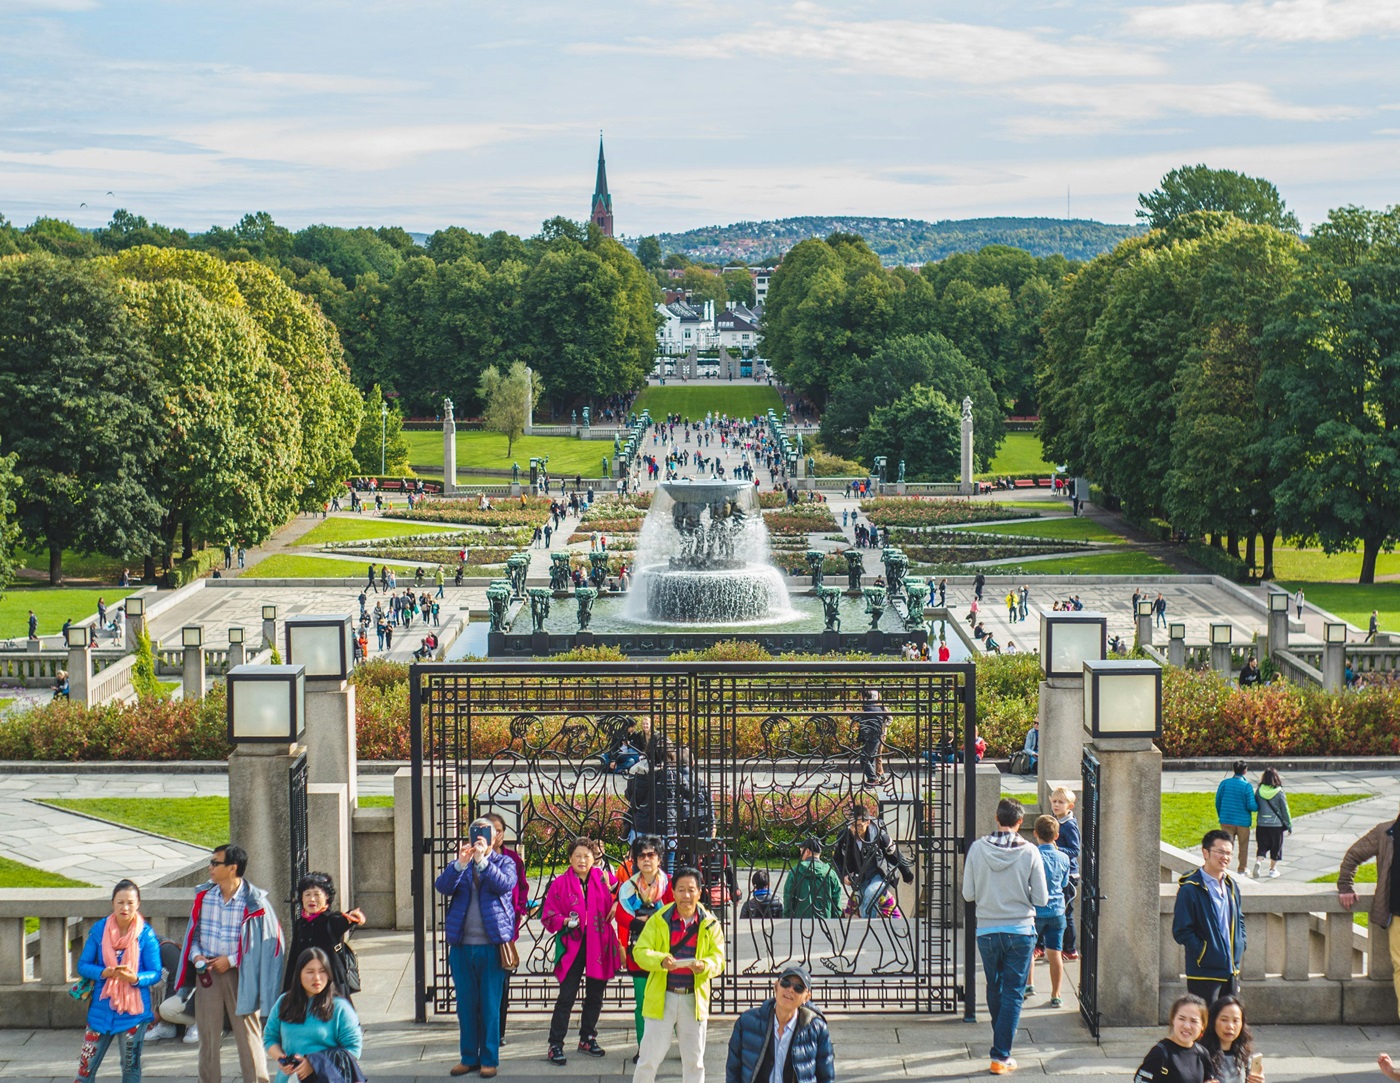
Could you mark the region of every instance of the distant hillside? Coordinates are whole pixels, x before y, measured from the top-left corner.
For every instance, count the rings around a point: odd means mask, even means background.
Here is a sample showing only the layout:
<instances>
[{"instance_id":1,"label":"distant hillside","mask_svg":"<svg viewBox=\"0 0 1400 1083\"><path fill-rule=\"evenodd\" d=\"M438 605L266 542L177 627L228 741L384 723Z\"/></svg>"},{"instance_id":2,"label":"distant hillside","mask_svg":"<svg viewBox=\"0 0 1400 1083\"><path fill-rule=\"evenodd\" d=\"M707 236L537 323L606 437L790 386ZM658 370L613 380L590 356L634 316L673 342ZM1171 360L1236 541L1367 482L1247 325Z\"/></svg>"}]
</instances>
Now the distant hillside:
<instances>
[{"instance_id":1,"label":"distant hillside","mask_svg":"<svg viewBox=\"0 0 1400 1083\"><path fill-rule=\"evenodd\" d=\"M776 258L803 239L827 236L835 230L860 234L886 265L921 264L959 252L971 252L991 244L1015 246L1038 256L1057 254L1084 261L1114 248L1120 241L1143 231L1141 226L1105 224L1089 220L1064 220L1048 218L992 218L930 222L913 219L850 217L798 217L772 221L739 223L695 229L682 233L658 235L665 253L680 252L695 260L714 262L737 259L746 262Z\"/></svg>"}]
</instances>

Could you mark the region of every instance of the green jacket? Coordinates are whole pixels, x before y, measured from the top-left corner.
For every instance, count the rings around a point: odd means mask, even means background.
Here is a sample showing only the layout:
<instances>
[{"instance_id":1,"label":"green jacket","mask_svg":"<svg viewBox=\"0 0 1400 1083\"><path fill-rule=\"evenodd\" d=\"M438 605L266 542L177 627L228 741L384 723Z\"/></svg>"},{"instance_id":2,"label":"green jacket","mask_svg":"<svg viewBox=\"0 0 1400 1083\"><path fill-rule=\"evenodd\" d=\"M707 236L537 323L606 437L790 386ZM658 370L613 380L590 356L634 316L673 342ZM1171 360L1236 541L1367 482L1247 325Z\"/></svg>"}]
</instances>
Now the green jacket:
<instances>
[{"instance_id":1,"label":"green jacket","mask_svg":"<svg viewBox=\"0 0 1400 1083\"><path fill-rule=\"evenodd\" d=\"M788 918L841 917L845 894L840 878L831 866L817 857L809 861L799 861L788 873L784 886L784 913Z\"/></svg>"},{"instance_id":2,"label":"green jacket","mask_svg":"<svg viewBox=\"0 0 1400 1083\"><path fill-rule=\"evenodd\" d=\"M659 1020L664 1019L667 972L661 964L671 951L669 916L675 908L674 903L663 908L649 918L633 950L633 960L648 972L642 1012L644 1018ZM700 925L697 941L696 959L707 964L694 972L697 1021L708 1020L711 978L723 972L725 961L724 940L720 921L702 906L698 909Z\"/></svg>"}]
</instances>

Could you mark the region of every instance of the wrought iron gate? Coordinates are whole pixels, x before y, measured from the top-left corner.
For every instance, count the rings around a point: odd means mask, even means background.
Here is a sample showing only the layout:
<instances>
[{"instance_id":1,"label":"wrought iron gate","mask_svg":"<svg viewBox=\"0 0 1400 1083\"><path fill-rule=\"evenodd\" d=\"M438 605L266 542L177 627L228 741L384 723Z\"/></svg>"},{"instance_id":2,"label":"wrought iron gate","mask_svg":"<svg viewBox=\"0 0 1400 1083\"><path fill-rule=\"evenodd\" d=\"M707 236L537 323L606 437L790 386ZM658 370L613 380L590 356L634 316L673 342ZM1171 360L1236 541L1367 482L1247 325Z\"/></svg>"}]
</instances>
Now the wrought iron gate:
<instances>
[{"instance_id":1,"label":"wrought iron gate","mask_svg":"<svg viewBox=\"0 0 1400 1083\"><path fill-rule=\"evenodd\" d=\"M974 828L974 666L916 663L554 663L417 664L411 670L416 1018L455 1009L443 929L446 901L432 883L452 859L470 819L492 812L502 816L526 863L531 903L541 902L552 877L567 868L568 842L578 834L604 838L610 859L621 860L632 825L665 837L670 863L694 863L705 876L706 897L723 922L729 963L711 990L715 1010L740 1010L766 997L780 968L795 960L811 969L822 1005L833 1009L972 1013L969 940L960 893L961 856ZM781 901L803 838L818 836L827 860L856 802L870 806L909 861L910 883L895 881L875 918L836 913L742 917L755 871L768 874L773 898ZM521 967L511 982L512 1007L545 1009L555 1000L554 940L531 915L520 932ZM859 719L873 716L866 694L873 689L888 709L878 783L863 781ZM625 730L645 725L648 756L628 774L603 763ZM631 1009L631 983L610 984L608 1006Z\"/></svg>"},{"instance_id":2,"label":"wrought iron gate","mask_svg":"<svg viewBox=\"0 0 1400 1083\"><path fill-rule=\"evenodd\" d=\"M299 913L299 900L296 896L296 886L309 870L309 842L307 786L308 782L307 754L303 752L292 764L289 770L289 825L291 884L293 898L287 901L293 906L293 913Z\"/></svg>"},{"instance_id":3,"label":"wrought iron gate","mask_svg":"<svg viewBox=\"0 0 1400 1083\"><path fill-rule=\"evenodd\" d=\"M1080 972L1079 991L1080 1013L1096 1040L1100 1037L1101 1016L1098 1010L1099 914L1102 898L1100 894L1100 764L1092 750L1085 747L1082 758L1082 803L1080 866L1081 879L1079 901L1080 918L1079 931Z\"/></svg>"}]
</instances>

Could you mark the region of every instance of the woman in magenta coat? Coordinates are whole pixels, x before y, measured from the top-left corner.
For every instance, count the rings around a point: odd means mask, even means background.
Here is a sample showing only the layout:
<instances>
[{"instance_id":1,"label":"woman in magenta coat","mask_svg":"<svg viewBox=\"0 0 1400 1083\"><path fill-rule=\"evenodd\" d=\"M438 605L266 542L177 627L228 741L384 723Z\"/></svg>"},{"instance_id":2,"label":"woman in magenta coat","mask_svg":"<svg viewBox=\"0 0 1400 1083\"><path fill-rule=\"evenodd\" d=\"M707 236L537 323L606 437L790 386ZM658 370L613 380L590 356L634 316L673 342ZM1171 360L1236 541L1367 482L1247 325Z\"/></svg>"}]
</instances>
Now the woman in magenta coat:
<instances>
[{"instance_id":1,"label":"woman in magenta coat","mask_svg":"<svg viewBox=\"0 0 1400 1083\"><path fill-rule=\"evenodd\" d=\"M558 934L561 949L554 971L561 987L551 1018L547 1059L558 1066L568 1063L563 1051L563 1041L581 980L587 980L579 1034L578 1050L594 1057L605 1057L605 1050L597 1043L597 1025L606 986L620 967L620 947L613 919L615 904L613 879L601 868L594 865L602 844L587 838L577 838L570 844L570 870L556 877L546 893L541 919L546 930Z\"/></svg>"}]
</instances>

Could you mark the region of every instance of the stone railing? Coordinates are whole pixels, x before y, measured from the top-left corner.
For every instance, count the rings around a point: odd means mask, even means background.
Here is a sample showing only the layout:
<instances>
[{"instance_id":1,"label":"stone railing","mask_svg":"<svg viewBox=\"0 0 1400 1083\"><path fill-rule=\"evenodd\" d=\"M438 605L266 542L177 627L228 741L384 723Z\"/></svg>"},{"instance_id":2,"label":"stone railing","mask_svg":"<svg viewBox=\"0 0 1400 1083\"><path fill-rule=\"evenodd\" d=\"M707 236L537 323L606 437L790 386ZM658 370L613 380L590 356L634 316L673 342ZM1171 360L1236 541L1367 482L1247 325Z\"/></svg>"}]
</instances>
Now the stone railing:
<instances>
[{"instance_id":1,"label":"stone railing","mask_svg":"<svg viewBox=\"0 0 1400 1083\"><path fill-rule=\"evenodd\" d=\"M1400 650L1395 647L1348 645L1345 653L1354 670L1361 673L1389 673L1400 669ZM1290 647L1288 651L1304 664L1321 671L1324 649L1320 646L1300 645Z\"/></svg>"},{"instance_id":2,"label":"stone railing","mask_svg":"<svg viewBox=\"0 0 1400 1083\"><path fill-rule=\"evenodd\" d=\"M97 672L89 681L88 701L90 705L100 705L114 700L124 701L134 696L135 692L132 680L136 659L134 654L125 656Z\"/></svg>"},{"instance_id":3,"label":"stone railing","mask_svg":"<svg viewBox=\"0 0 1400 1083\"><path fill-rule=\"evenodd\" d=\"M170 648L162 646L154 650L156 673L161 676L178 676L183 674L184 658L184 649L179 647ZM204 651L206 671L211 674L225 674L228 668L228 649L205 647Z\"/></svg>"},{"instance_id":4,"label":"stone railing","mask_svg":"<svg viewBox=\"0 0 1400 1083\"><path fill-rule=\"evenodd\" d=\"M77 1026L83 1022L87 1007L68 996L68 989L76 979L76 964L87 934L95 920L111 913L110 887L90 889L0 889L0 1015L7 1027L34 1028ZM189 915L192 895L187 888L148 888L142 892L142 912L158 935L180 941ZM38 933L26 934L25 923L28 918L38 918Z\"/></svg>"},{"instance_id":5,"label":"stone railing","mask_svg":"<svg viewBox=\"0 0 1400 1083\"><path fill-rule=\"evenodd\" d=\"M1243 995L1254 1023L1356 1025L1394 1023L1396 1003L1388 943L1383 940L1378 951L1372 951L1366 929L1355 923L1353 914L1342 909L1334 886L1323 884L1283 884L1273 881L1261 883L1245 882L1242 898L1247 944L1242 966ZM1174 876L1159 888L1160 1012L1164 1024L1172 1000L1185 990L1184 949L1173 940L1173 918L1177 888ZM1375 885L1357 885L1359 913L1368 909Z\"/></svg>"}]
</instances>

